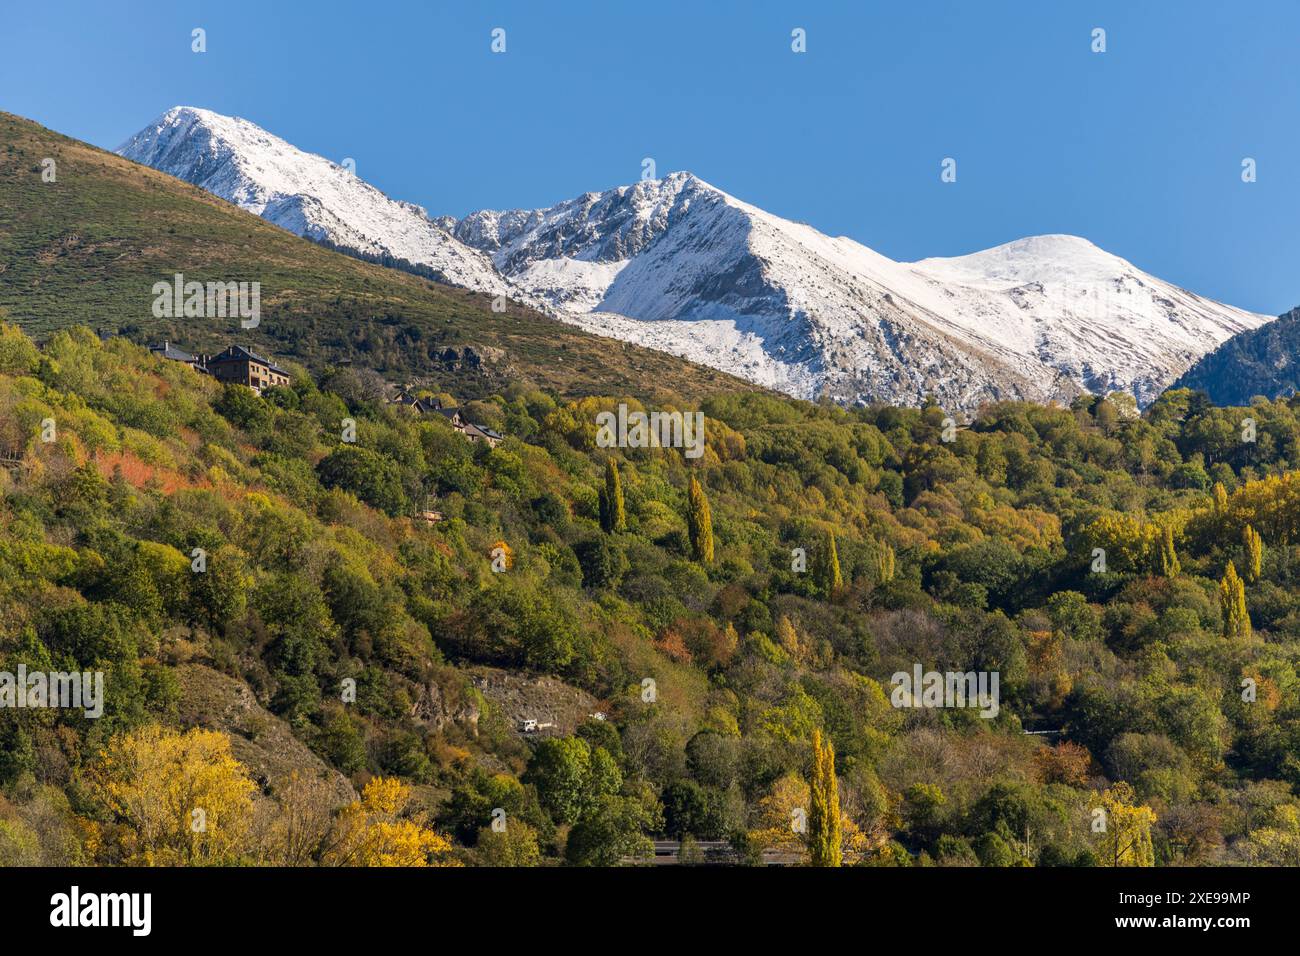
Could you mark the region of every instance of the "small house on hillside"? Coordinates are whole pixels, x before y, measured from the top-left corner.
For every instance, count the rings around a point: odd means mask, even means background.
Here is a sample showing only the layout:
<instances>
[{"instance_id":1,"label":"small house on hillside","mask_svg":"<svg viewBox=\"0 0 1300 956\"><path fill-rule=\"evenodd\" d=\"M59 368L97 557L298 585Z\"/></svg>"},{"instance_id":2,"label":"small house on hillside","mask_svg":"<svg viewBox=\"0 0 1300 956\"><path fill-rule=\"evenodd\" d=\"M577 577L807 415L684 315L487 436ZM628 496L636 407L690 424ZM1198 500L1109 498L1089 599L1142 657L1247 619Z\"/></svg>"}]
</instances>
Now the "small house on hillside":
<instances>
[{"instance_id":1,"label":"small house on hillside","mask_svg":"<svg viewBox=\"0 0 1300 956\"><path fill-rule=\"evenodd\" d=\"M197 371L204 371L203 356L189 353L174 346L168 341L164 340L162 343L149 345L150 352L164 359L181 362L189 365Z\"/></svg>"},{"instance_id":2,"label":"small house on hillside","mask_svg":"<svg viewBox=\"0 0 1300 956\"><path fill-rule=\"evenodd\" d=\"M462 431L465 426L465 420L457 407L444 408L439 406L434 410L447 418L452 427L458 431Z\"/></svg>"},{"instance_id":3,"label":"small house on hillside","mask_svg":"<svg viewBox=\"0 0 1300 956\"><path fill-rule=\"evenodd\" d=\"M419 414L427 414L441 409L441 403L435 398L419 398L414 396L408 391L404 389L388 400L389 404L409 407Z\"/></svg>"},{"instance_id":4,"label":"small house on hillside","mask_svg":"<svg viewBox=\"0 0 1300 956\"><path fill-rule=\"evenodd\" d=\"M493 430L474 423L465 418L457 407L445 408L440 406L435 410L448 419L454 429L462 434L472 442L484 442L494 448L504 437Z\"/></svg>"},{"instance_id":5,"label":"small house on hillside","mask_svg":"<svg viewBox=\"0 0 1300 956\"><path fill-rule=\"evenodd\" d=\"M489 428L466 421L461 431L471 442L484 442L493 448L505 437Z\"/></svg>"},{"instance_id":6,"label":"small house on hillside","mask_svg":"<svg viewBox=\"0 0 1300 956\"><path fill-rule=\"evenodd\" d=\"M242 346L232 345L222 352L206 359L207 371L220 381L242 384L251 388L259 394L268 387L288 386L291 380L289 373L276 365L270 360Z\"/></svg>"},{"instance_id":7,"label":"small house on hillside","mask_svg":"<svg viewBox=\"0 0 1300 956\"><path fill-rule=\"evenodd\" d=\"M432 495L426 496L424 507L416 512L414 517L419 520L423 521L427 524L434 524L444 520L444 515L436 506L436 501Z\"/></svg>"},{"instance_id":8,"label":"small house on hillside","mask_svg":"<svg viewBox=\"0 0 1300 956\"><path fill-rule=\"evenodd\" d=\"M417 414L440 414L447 419L453 428L472 442L482 442L494 448L505 437L491 428L470 421L464 416L459 408L454 406L446 407L437 398L418 398L411 394L408 388L401 388L388 400L388 404L412 408Z\"/></svg>"}]
</instances>

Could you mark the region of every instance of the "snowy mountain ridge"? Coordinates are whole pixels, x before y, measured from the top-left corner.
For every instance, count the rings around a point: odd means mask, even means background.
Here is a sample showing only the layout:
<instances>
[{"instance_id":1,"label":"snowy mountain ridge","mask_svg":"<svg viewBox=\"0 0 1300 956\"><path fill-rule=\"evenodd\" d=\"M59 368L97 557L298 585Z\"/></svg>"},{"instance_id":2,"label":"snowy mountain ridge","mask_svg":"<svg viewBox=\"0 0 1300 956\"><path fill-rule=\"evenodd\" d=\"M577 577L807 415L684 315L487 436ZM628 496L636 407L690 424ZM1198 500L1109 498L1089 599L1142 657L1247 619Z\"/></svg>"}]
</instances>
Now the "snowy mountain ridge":
<instances>
[{"instance_id":1,"label":"snowy mountain ridge","mask_svg":"<svg viewBox=\"0 0 1300 956\"><path fill-rule=\"evenodd\" d=\"M119 153L194 183L296 233L429 266L452 284L512 297L603 335L661 349L807 399L824 395L846 404L876 401L915 405L931 394L946 408L965 411L999 399L1066 400L1082 391L1130 390L1144 405L1202 356L1233 335L1272 319L1196 297L1075 236L1033 236L965 256L898 263L846 237L833 238L745 203L686 172L584 195L542 209L475 212L461 219L429 217L420 207L395 201L328 160L301 151L246 121L179 106L124 144Z\"/></svg>"}]
</instances>

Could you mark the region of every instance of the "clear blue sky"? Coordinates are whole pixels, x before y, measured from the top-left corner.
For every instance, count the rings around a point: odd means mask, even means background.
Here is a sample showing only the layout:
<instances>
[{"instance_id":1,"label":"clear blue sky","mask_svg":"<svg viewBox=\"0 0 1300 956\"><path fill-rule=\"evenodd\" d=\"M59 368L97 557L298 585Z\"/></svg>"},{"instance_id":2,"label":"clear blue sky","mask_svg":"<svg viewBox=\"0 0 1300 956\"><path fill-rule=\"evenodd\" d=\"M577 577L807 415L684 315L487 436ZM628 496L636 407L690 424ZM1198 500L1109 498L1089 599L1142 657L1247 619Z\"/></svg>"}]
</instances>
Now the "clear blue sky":
<instances>
[{"instance_id":1,"label":"clear blue sky","mask_svg":"<svg viewBox=\"0 0 1300 956\"><path fill-rule=\"evenodd\" d=\"M11 3L0 18L0 107L110 149L172 105L195 105L246 117L300 147L338 160L355 157L358 174L397 198L418 202L435 214L540 205L638 179L643 156L654 157L659 174L685 168L748 202L903 259L965 253L1029 234L1076 233L1170 281L1242 307L1273 314L1300 304L1297 212L1300 208L1299 4L1293 0L1230 2L1003 0L932 2L631 2L392 2L159 0ZM208 53L190 52L190 30L207 29ZM940 183L940 161L957 159L957 183ZM806 28L808 53L791 53L790 31ZM1107 53L1090 52L1092 28L1107 30ZM490 52L492 28L506 29L507 53ZM1242 158L1257 160L1258 182L1241 182Z\"/></svg>"}]
</instances>

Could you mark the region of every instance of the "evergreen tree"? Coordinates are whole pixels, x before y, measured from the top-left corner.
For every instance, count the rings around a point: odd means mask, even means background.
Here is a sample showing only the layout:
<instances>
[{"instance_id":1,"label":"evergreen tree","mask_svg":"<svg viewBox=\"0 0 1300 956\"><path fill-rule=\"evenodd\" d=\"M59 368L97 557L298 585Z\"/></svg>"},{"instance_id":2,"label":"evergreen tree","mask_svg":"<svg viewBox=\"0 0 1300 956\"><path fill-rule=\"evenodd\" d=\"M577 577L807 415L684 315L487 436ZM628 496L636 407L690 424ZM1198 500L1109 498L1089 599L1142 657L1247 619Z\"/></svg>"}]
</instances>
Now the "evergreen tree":
<instances>
[{"instance_id":1,"label":"evergreen tree","mask_svg":"<svg viewBox=\"0 0 1300 956\"><path fill-rule=\"evenodd\" d=\"M1245 579L1252 584L1260 579L1262 567L1263 549L1262 536L1248 524L1243 528L1243 536L1245 559Z\"/></svg>"},{"instance_id":2,"label":"evergreen tree","mask_svg":"<svg viewBox=\"0 0 1300 956\"><path fill-rule=\"evenodd\" d=\"M1159 573L1166 578L1176 578L1180 572L1181 568L1174 544L1172 525L1165 525L1158 554Z\"/></svg>"},{"instance_id":3,"label":"evergreen tree","mask_svg":"<svg viewBox=\"0 0 1300 956\"><path fill-rule=\"evenodd\" d=\"M819 728L813 733L813 764L808 818L810 861L813 866L839 867L842 860L842 825L835 768L833 743L828 739L824 740Z\"/></svg>"},{"instance_id":4,"label":"evergreen tree","mask_svg":"<svg viewBox=\"0 0 1300 956\"><path fill-rule=\"evenodd\" d=\"M606 459L605 476L605 484L600 496L600 521L602 529L607 533L622 531L626 529L626 521L624 500L617 462L611 457Z\"/></svg>"},{"instance_id":5,"label":"evergreen tree","mask_svg":"<svg viewBox=\"0 0 1300 956\"><path fill-rule=\"evenodd\" d=\"M1251 633L1251 625L1246 605L1244 590L1244 583L1237 573L1234 564L1229 560L1224 576L1219 585L1219 596L1223 621L1223 635L1227 638L1248 638Z\"/></svg>"},{"instance_id":6,"label":"evergreen tree","mask_svg":"<svg viewBox=\"0 0 1300 956\"><path fill-rule=\"evenodd\" d=\"M714 556L714 545L710 506L704 490L693 475L690 480L689 490L688 527L693 556L698 561L705 564L712 563Z\"/></svg>"}]
</instances>

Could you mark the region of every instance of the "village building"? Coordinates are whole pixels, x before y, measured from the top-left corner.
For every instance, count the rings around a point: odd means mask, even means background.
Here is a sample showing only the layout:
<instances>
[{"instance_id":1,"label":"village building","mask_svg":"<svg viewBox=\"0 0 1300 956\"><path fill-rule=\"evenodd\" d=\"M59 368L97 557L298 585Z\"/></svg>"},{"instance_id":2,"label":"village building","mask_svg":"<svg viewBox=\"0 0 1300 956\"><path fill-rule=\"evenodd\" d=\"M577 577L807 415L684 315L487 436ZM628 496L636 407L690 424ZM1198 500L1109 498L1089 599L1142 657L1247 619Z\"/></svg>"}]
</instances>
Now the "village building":
<instances>
[{"instance_id":1,"label":"village building","mask_svg":"<svg viewBox=\"0 0 1300 956\"><path fill-rule=\"evenodd\" d=\"M266 388L277 386L288 386L291 380L288 372L277 366L270 360L242 346L232 345L222 352L207 358L205 364L207 371L220 381L246 385L259 394Z\"/></svg>"},{"instance_id":2,"label":"village building","mask_svg":"<svg viewBox=\"0 0 1300 956\"><path fill-rule=\"evenodd\" d=\"M388 404L398 405L411 408L419 414L427 414L441 409L441 404L436 398L419 398L413 395L408 390L404 389L388 400Z\"/></svg>"},{"instance_id":3,"label":"village building","mask_svg":"<svg viewBox=\"0 0 1300 956\"><path fill-rule=\"evenodd\" d=\"M187 364L198 371L204 371L203 356L189 353L174 346L169 341L163 341L162 343L149 346L150 352L162 358Z\"/></svg>"},{"instance_id":4,"label":"village building","mask_svg":"<svg viewBox=\"0 0 1300 956\"><path fill-rule=\"evenodd\" d=\"M446 418L455 430L462 434L472 442L483 442L494 448L504 437L493 430L471 422L463 416L457 407L445 408L438 406L435 410Z\"/></svg>"},{"instance_id":5,"label":"village building","mask_svg":"<svg viewBox=\"0 0 1300 956\"><path fill-rule=\"evenodd\" d=\"M247 385L259 394L266 388L276 386L288 386L291 381L290 374L270 360L242 346L233 345L216 355L193 354L178 348L167 340L148 346L150 352L162 358L187 364L200 373L210 374L221 381Z\"/></svg>"},{"instance_id":6,"label":"village building","mask_svg":"<svg viewBox=\"0 0 1300 956\"><path fill-rule=\"evenodd\" d=\"M502 440L504 436L487 427L478 425L467 421L461 431L471 442L484 442L491 447L495 447Z\"/></svg>"},{"instance_id":7,"label":"village building","mask_svg":"<svg viewBox=\"0 0 1300 956\"><path fill-rule=\"evenodd\" d=\"M505 437L492 429L468 420L457 406L445 407L437 398L419 398L411 394L410 389L399 389L387 402L392 405L398 405L410 408L418 414L441 414L451 424L452 428L472 442L485 443L490 447L495 447Z\"/></svg>"}]
</instances>

